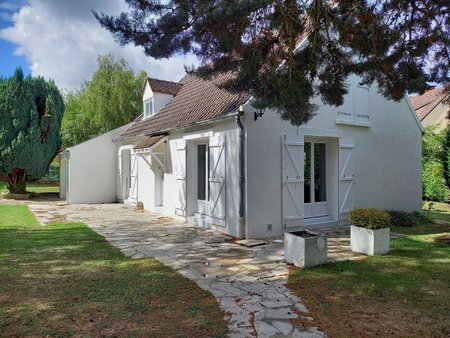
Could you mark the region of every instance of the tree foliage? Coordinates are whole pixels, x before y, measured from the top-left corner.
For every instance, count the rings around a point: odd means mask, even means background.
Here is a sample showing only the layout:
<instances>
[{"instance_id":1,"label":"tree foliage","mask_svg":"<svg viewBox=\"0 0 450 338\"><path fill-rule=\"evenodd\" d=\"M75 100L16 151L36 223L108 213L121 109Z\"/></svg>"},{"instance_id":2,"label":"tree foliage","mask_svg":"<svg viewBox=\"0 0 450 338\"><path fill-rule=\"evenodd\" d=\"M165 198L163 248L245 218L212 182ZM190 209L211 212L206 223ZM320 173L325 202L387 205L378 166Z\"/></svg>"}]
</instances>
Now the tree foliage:
<instances>
[{"instance_id":1,"label":"tree foliage","mask_svg":"<svg viewBox=\"0 0 450 338\"><path fill-rule=\"evenodd\" d=\"M429 82L444 83L449 82L450 26L449 3L445 0L243 0L125 0L130 10L114 16L93 12L101 25L113 33L115 37L122 45L130 43L143 47L147 55L156 58L167 58L180 53L195 53L204 64L197 70L201 76L208 77L220 72L235 72L235 78L223 85L231 91L251 91L256 99L255 104L261 108L273 108L295 125L303 124L313 116L316 107L311 100L313 96L319 95L324 103L337 106L342 104L344 96L347 92L346 78L351 74L360 75L363 84L378 83L380 92L388 99L400 100L406 92L424 92Z\"/></svg>"},{"instance_id":2,"label":"tree foliage","mask_svg":"<svg viewBox=\"0 0 450 338\"><path fill-rule=\"evenodd\" d=\"M25 79L22 69L18 68L11 78L0 78L0 179L8 184L8 189L14 193L25 193L27 180L39 179L46 173L51 162L60 148L61 144L60 128L64 110L63 98L53 81L47 81L41 77L34 78L30 76Z\"/></svg>"},{"instance_id":3,"label":"tree foliage","mask_svg":"<svg viewBox=\"0 0 450 338\"><path fill-rule=\"evenodd\" d=\"M64 146L69 147L128 123L142 113L142 89L146 73L141 71L137 76L124 59L115 59L111 54L98 57L98 68L93 75L91 81L85 81L78 90L66 95L66 109L63 121L62 131Z\"/></svg>"},{"instance_id":4,"label":"tree foliage","mask_svg":"<svg viewBox=\"0 0 450 338\"><path fill-rule=\"evenodd\" d=\"M439 131L437 126L430 126L425 128L425 133L422 139L422 152L423 160L422 169L423 191L423 196L425 199L437 201L446 201L450 196L450 192L448 184L446 180L447 176L445 168L448 168L448 161L449 149L447 143L447 135L449 132L449 126L446 130Z\"/></svg>"}]
</instances>

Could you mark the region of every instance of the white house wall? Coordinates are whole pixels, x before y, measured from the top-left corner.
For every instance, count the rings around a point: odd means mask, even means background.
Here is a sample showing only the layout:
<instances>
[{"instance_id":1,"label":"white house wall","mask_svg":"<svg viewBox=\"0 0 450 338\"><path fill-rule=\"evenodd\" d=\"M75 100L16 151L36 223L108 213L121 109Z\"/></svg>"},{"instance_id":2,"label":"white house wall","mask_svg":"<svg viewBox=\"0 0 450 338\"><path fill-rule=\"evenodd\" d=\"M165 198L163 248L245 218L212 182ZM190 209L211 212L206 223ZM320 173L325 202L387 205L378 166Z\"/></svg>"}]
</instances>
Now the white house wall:
<instances>
[{"instance_id":1,"label":"white house wall","mask_svg":"<svg viewBox=\"0 0 450 338\"><path fill-rule=\"evenodd\" d=\"M84 203L103 203L116 201L116 175L117 147L111 140L122 132L129 125L127 125L75 146L68 149L70 158L70 167L69 182L70 188L69 199L69 203L75 204Z\"/></svg>"},{"instance_id":2,"label":"white house wall","mask_svg":"<svg viewBox=\"0 0 450 338\"><path fill-rule=\"evenodd\" d=\"M154 192L155 190L155 176L151 168L152 162L150 154L143 154L138 156L138 200L144 204L145 209L155 210L154 206L155 206Z\"/></svg>"},{"instance_id":3,"label":"white house wall","mask_svg":"<svg viewBox=\"0 0 450 338\"><path fill-rule=\"evenodd\" d=\"M146 162L141 154L139 158L138 175L138 201L143 202L145 210L158 211L171 216L175 216L175 208L177 201L178 188L176 178L173 171L173 164L176 160L176 142L183 139L186 134L205 131L212 131L212 135L217 136L224 136L226 140L226 220L225 227L217 227L218 230L225 232L237 237L239 234L238 213L239 207L239 170L238 161L239 151L238 147L239 137L239 131L233 117L213 124L205 125L172 132L168 136L166 147L165 170L163 188L163 196L164 204L162 208L155 205L155 179L154 174L147 162ZM192 173L187 170L187 192L188 198L194 198L190 184ZM187 158L189 158L189 145Z\"/></svg>"},{"instance_id":4,"label":"white house wall","mask_svg":"<svg viewBox=\"0 0 450 338\"><path fill-rule=\"evenodd\" d=\"M289 122L281 120L278 114L272 111L268 111L256 121L249 114L246 119L247 141L247 210L246 221L247 237L255 238L281 234L284 230L282 224L281 149L281 135L286 134L311 135L327 135L354 140L355 182L353 188L355 206L412 211L421 209L421 130L413 113L404 99L399 103L386 100L379 95L374 88L370 88L369 99L370 127L355 126L336 124L337 107L321 106L316 115L308 124L299 128L292 126Z\"/></svg>"}]
</instances>

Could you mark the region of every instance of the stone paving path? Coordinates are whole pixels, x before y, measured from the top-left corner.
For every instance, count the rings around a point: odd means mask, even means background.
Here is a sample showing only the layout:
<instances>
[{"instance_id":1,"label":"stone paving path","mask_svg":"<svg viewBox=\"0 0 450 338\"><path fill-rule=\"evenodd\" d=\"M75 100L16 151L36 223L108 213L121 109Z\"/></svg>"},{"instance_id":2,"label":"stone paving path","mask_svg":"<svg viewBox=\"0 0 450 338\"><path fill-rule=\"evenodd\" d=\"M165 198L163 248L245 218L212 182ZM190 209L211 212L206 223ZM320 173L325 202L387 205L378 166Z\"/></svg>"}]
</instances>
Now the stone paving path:
<instances>
[{"instance_id":1,"label":"stone paving path","mask_svg":"<svg viewBox=\"0 0 450 338\"><path fill-rule=\"evenodd\" d=\"M314 320L299 298L290 292L286 287L288 267L284 262L283 253L283 242L280 238L267 241L267 245L249 248L235 244L230 237L188 224L181 220L172 218L149 212L139 212L130 207L120 204L84 205L66 205L55 202L50 203L28 202L29 206L41 224L65 221L76 221L83 222L102 235L113 245L121 249L124 254L133 258L153 257L172 268L184 276L194 281L201 287L214 295L227 315L225 319L229 322L230 337L327 337L314 324Z\"/></svg>"}]
</instances>

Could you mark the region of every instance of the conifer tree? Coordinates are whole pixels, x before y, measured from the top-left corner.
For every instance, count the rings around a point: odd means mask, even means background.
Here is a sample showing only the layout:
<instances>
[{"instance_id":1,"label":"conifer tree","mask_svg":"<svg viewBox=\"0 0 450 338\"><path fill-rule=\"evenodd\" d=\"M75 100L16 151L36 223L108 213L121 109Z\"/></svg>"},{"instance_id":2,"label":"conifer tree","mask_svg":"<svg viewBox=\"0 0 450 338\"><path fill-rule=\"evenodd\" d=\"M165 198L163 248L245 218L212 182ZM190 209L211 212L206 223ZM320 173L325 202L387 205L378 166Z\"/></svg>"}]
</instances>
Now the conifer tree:
<instances>
[{"instance_id":1,"label":"conifer tree","mask_svg":"<svg viewBox=\"0 0 450 338\"><path fill-rule=\"evenodd\" d=\"M24 77L23 70L19 67L11 78L0 78L0 180L6 182L10 193L26 193L26 181L40 179L47 171L51 162L59 150L61 143L60 127L64 109L63 98L53 81L47 81L41 77Z\"/></svg>"},{"instance_id":2,"label":"conifer tree","mask_svg":"<svg viewBox=\"0 0 450 338\"><path fill-rule=\"evenodd\" d=\"M313 96L319 96L325 104L339 106L347 92L346 78L353 73L360 76L363 84L369 85L376 82L381 94L388 99L401 100L406 92L422 93L430 82L449 83L450 27L449 2L444 0L218 0L125 0L130 9L116 16L93 12L101 25L112 32L117 41L123 45L130 43L143 47L146 54L157 59L166 58L182 53L193 53L204 63L196 72L206 78L218 73L232 71L237 75L223 86L232 91L250 91L256 100L255 105L261 108L273 108L295 125L303 124L313 117L316 106L312 102Z\"/></svg>"}]
</instances>

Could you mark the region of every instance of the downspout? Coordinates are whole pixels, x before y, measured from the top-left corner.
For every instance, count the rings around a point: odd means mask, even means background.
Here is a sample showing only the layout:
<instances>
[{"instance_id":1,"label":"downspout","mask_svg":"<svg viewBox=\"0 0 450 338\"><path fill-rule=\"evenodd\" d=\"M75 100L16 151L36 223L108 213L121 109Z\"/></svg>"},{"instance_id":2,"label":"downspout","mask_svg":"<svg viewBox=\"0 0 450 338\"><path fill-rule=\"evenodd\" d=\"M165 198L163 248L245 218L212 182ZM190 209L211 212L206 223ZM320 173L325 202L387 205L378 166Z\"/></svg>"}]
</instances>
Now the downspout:
<instances>
[{"instance_id":1,"label":"downspout","mask_svg":"<svg viewBox=\"0 0 450 338\"><path fill-rule=\"evenodd\" d=\"M238 114L235 116L236 122L239 128L239 213L238 217L239 227L238 231L239 235L239 238L246 238L246 231L245 212L246 214L245 205L245 194L246 190L245 181L245 132L244 127L242 123L241 118L244 114L243 110L239 108Z\"/></svg>"}]
</instances>

